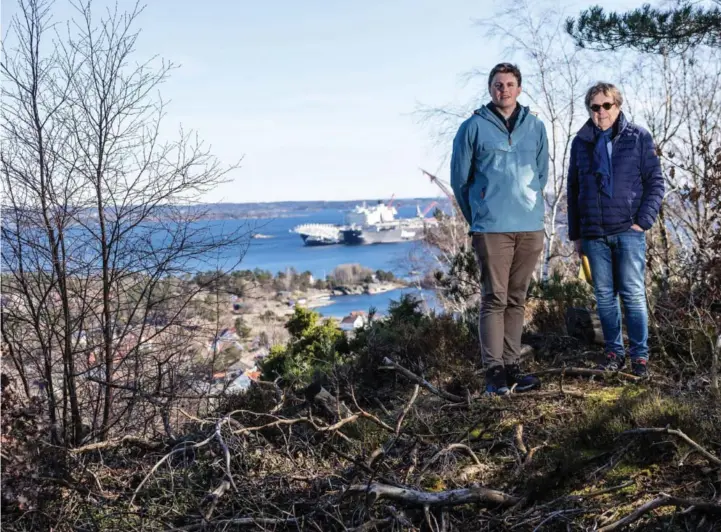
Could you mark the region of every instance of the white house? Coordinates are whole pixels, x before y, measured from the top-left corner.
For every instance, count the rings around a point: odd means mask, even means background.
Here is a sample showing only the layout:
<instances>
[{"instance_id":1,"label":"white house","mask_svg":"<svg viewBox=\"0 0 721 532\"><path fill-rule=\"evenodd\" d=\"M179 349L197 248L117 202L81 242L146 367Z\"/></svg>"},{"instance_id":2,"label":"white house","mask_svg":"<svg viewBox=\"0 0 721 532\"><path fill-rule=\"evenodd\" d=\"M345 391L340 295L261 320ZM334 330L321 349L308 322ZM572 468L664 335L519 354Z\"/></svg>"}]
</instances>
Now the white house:
<instances>
[{"instance_id":1,"label":"white house","mask_svg":"<svg viewBox=\"0 0 721 532\"><path fill-rule=\"evenodd\" d=\"M361 311L353 311L347 316L343 318L340 324L341 330L346 331L352 331L362 327L366 324L368 320L365 312Z\"/></svg>"}]
</instances>

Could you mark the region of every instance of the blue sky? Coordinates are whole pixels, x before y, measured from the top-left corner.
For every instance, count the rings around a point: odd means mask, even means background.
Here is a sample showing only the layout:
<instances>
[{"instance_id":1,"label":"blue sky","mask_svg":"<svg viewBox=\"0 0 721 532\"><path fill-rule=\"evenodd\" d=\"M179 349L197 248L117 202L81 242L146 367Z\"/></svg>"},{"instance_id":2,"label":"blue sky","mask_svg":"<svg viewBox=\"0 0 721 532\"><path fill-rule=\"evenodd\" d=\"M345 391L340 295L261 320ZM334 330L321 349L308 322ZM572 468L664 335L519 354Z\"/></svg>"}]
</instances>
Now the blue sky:
<instances>
[{"instance_id":1,"label":"blue sky","mask_svg":"<svg viewBox=\"0 0 721 532\"><path fill-rule=\"evenodd\" d=\"M412 114L418 104L434 105L484 103L488 96L481 86L463 84L462 74L474 68L485 71L503 59L501 46L485 38L473 20L491 15L499 3L465 0L368 0L361 2L306 0L175 1L151 0L138 21L142 31L136 58L140 60L157 55L181 65L161 88L162 97L170 101L163 129L171 133L179 127L196 130L222 162L231 163L243 156L242 166L228 177L232 180L207 196L206 201L332 200L370 198L437 196L439 191L419 173L420 166L447 178L448 170L442 158L448 147L434 148L429 130ZM2 34L16 8L15 0L2 0ZM63 20L70 13L65 0L55 0L56 20ZM610 8L640 4L618 0L603 3ZM573 13L591 3L571 2L567 11ZM130 9L135 2L118 0L119 5Z\"/></svg>"}]
</instances>

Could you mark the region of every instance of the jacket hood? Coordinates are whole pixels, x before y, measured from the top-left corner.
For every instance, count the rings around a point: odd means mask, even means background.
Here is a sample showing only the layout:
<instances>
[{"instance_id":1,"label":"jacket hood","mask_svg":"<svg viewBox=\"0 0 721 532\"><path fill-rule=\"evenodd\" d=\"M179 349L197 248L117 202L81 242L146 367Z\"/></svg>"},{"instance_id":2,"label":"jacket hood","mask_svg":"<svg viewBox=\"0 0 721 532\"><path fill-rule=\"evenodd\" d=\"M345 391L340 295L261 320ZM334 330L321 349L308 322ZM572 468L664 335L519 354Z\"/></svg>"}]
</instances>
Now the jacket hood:
<instances>
[{"instance_id":1,"label":"jacket hood","mask_svg":"<svg viewBox=\"0 0 721 532\"><path fill-rule=\"evenodd\" d=\"M506 126L498 117L495 113L488 108L487 105L483 105L483 106L475 110L474 114L481 116L481 117L494 123L500 128L506 131ZM517 129L524 121L530 112L530 107L520 105L520 112L516 124Z\"/></svg>"}]
</instances>

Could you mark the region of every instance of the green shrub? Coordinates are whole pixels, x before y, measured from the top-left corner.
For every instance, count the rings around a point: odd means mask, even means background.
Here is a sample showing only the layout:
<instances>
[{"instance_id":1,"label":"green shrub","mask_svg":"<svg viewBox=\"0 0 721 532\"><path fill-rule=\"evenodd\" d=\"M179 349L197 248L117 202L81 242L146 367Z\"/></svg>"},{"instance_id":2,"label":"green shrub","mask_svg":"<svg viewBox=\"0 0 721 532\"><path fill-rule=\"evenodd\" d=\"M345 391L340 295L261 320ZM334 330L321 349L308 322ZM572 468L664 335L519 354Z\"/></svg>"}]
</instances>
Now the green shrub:
<instances>
[{"instance_id":1,"label":"green shrub","mask_svg":"<svg viewBox=\"0 0 721 532\"><path fill-rule=\"evenodd\" d=\"M532 280L529 287L527 307L529 309L527 322L530 329L541 332L556 331L567 332L565 318L567 309L571 307L591 307L594 301L592 286L586 282L578 279L567 279L560 272L555 272L545 281L538 281Z\"/></svg>"},{"instance_id":2,"label":"green shrub","mask_svg":"<svg viewBox=\"0 0 721 532\"><path fill-rule=\"evenodd\" d=\"M462 386L468 383L478 357L478 342L475 322L446 315L425 314L421 309L421 301L406 293L399 301L392 301L386 319L380 320L370 319L367 326L357 331L351 343L351 350L355 355L355 380L376 387L381 384L390 384L394 379L394 372L379 372L377 368L383 364L383 359L387 357L417 374L432 378L443 375Z\"/></svg>"},{"instance_id":3,"label":"green shrub","mask_svg":"<svg viewBox=\"0 0 721 532\"><path fill-rule=\"evenodd\" d=\"M286 346L278 345L272 347L268 357L261 364L264 380L274 380L279 377L287 382L302 386L309 384L316 373L329 373L333 367L346 361L349 352L348 343L342 331L330 320L321 321L318 312L299 306L285 326L292 337Z\"/></svg>"},{"instance_id":4,"label":"green shrub","mask_svg":"<svg viewBox=\"0 0 721 532\"><path fill-rule=\"evenodd\" d=\"M234 324L237 335L242 339L247 339L251 335L252 329L247 325L245 321L242 317L237 317Z\"/></svg>"}]
</instances>

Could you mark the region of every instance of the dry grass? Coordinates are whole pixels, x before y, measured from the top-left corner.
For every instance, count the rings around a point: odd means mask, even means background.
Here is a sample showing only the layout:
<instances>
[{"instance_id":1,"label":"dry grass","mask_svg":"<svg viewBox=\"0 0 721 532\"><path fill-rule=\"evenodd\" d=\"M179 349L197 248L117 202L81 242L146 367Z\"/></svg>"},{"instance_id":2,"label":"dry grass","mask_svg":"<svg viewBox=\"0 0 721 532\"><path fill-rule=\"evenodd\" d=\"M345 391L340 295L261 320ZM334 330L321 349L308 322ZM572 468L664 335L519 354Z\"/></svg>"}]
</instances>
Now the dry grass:
<instances>
[{"instance_id":1,"label":"dry grass","mask_svg":"<svg viewBox=\"0 0 721 532\"><path fill-rule=\"evenodd\" d=\"M666 434L637 435L626 432L639 427L673 427L716 454L720 452L721 430L718 408L706 397L669 391L664 387L604 383L565 377L562 393L559 381L548 383L544 392L501 398L474 396L463 402L449 402L422 389L417 393L403 377L381 403L371 396L357 397L349 386L331 389L349 409L341 418L331 415L308 396L280 390L269 384L255 385L249 394L231 399L206 420L187 420L183 438L152 452L131 443L63 457L71 481L67 486L46 481L43 507L21 513L11 506L5 507L4 525L9 530L118 530L227 530L229 526L251 525L263 530L443 530L526 530L567 530L587 530L611 524L660 494L712 502L719 487L719 468L680 439ZM666 505L641 516L634 526L710 530L721 523L713 513L692 510L682 514ZM499 491L511 498L514 504L495 503L473 485ZM397 485L411 492L406 500L388 500L384 488ZM454 492L474 497L470 503L437 503ZM358 485L367 486L367 495L358 492ZM412 502L422 495L431 503Z\"/></svg>"}]
</instances>

